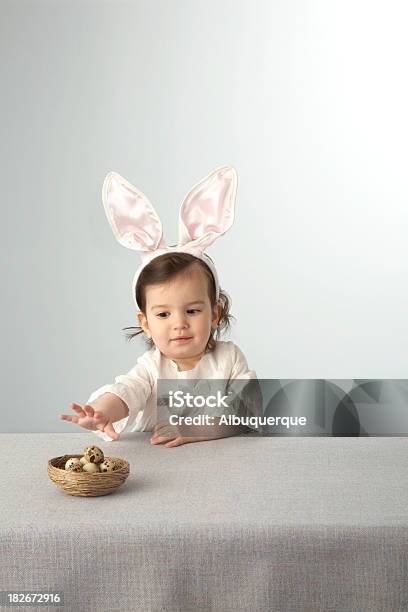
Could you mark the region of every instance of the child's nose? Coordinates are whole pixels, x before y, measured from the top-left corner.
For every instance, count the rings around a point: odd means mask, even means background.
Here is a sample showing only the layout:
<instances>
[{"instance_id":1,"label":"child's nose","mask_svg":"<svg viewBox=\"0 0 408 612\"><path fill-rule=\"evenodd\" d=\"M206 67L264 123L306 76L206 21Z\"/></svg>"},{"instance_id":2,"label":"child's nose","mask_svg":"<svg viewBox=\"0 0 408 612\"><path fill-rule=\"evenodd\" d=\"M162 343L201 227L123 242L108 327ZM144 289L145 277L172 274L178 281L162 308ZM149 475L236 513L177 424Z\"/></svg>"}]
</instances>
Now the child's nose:
<instances>
[{"instance_id":1,"label":"child's nose","mask_svg":"<svg viewBox=\"0 0 408 612\"><path fill-rule=\"evenodd\" d=\"M185 314L181 313L177 315L176 315L174 323L175 328L184 327L188 326L187 325L187 318Z\"/></svg>"}]
</instances>

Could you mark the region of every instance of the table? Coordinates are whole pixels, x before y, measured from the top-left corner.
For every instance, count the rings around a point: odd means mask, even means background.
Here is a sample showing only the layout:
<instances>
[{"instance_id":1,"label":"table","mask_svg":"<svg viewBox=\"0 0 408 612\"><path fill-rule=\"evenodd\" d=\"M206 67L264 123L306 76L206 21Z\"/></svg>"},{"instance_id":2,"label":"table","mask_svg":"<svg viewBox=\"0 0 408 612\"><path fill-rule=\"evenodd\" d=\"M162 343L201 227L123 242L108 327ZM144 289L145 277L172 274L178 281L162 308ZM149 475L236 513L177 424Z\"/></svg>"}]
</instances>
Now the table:
<instances>
[{"instance_id":1,"label":"table","mask_svg":"<svg viewBox=\"0 0 408 612\"><path fill-rule=\"evenodd\" d=\"M0 434L2 471L0 541L0 590L64 592L64 606L34 608L40 610L177 612L192 611L379 612L408 610L408 438L392 437L260 437L253 433L224 439L189 444L173 448L151 445L149 432L125 434L116 442L103 442L90 432L54 434ZM78 454L89 444L99 445L105 454L123 457L131 463L129 479L113 494L95 498L71 497L59 489L47 478L47 460L57 455Z\"/></svg>"}]
</instances>

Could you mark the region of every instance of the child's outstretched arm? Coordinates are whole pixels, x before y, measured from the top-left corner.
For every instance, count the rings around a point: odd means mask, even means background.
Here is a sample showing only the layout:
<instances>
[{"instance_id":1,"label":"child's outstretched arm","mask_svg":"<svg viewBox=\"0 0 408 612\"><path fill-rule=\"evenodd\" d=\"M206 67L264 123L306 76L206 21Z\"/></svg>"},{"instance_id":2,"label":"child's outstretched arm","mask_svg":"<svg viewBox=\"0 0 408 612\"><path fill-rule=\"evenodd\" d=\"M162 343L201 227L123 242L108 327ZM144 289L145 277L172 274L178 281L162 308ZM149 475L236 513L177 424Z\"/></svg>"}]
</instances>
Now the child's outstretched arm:
<instances>
[{"instance_id":1,"label":"child's outstretched arm","mask_svg":"<svg viewBox=\"0 0 408 612\"><path fill-rule=\"evenodd\" d=\"M76 413L76 415L59 415L59 419L69 421L75 423L84 428L95 431L99 430L105 433L114 439L118 439L119 435L115 430L112 424L117 421L128 416L129 412L127 405L117 396L111 393L105 393L93 402L93 406L85 404L83 408L80 404L72 403L68 404Z\"/></svg>"},{"instance_id":2,"label":"child's outstretched arm","mask_svg":"<svg viewBox=\"0 0 408 612\"><path fill-rule=\"evenodd\" d=\"M135 366L128 372L115 377L114 383L104 385L91 393L84 406L74 403L70 404L76 415L60 415L59 418L73 422L84 428L92 430L98 437L108 442L118 439L123 431L133 431L139 413L145 410L152 391L152 366L148 351L138 358Z\"/></svg>"}]
</instances>

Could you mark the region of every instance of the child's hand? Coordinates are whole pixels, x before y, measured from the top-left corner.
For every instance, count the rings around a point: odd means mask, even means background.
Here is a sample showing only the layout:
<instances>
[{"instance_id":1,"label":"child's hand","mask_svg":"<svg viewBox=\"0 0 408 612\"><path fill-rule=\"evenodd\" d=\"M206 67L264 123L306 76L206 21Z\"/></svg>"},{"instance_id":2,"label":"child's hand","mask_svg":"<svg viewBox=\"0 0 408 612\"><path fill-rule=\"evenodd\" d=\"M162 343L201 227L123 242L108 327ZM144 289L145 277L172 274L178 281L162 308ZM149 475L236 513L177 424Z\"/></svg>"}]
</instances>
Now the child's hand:
<instances>
[{"instance_id":1,"label":"child's hand","mask_svg":"<svg viewBox=\"0 0 408 612\"><path fill-rule=\"evenodd\" d=\"M111 422L107 416L101 411L96 410L91 406L86 404L83 409L80 405L74 403L69 403L70 406L78 415L59 415L59 419L70 421L77 424L81 427L91 430L99 430L104 432L112 438L115 439L119 439L119 434L115 431Z\"/></svg>"},{"instance_id":2,"label":"child's hand","mask_svg":"<svg viewBox=\"0 0 408 612\"><path fill-rule=\"evenodd\" d=\"M160 444L164 442L166 447L174 447L188 443L209 440L213 438L201 436L202 437L194 436L182 436L176 426L171 425L167 422L160 422L155 425L153 429L153 434L150 440L151 444Z\"/></svg>"}]
</instances>

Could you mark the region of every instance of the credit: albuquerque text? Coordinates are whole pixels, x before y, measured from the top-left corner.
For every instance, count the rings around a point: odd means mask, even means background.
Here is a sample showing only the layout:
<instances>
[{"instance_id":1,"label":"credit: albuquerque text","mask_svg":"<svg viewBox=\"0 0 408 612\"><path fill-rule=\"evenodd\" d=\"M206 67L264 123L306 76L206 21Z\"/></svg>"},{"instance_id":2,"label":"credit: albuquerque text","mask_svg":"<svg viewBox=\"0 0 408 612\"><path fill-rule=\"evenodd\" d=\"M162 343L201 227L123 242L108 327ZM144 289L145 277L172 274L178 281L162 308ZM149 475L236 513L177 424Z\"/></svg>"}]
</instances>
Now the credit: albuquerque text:
<instances>
[{"instance_id":1,"label":"credit: albuquerque text","mask_svg":"<svg viewBox=\"0 0 408 612\"><path fill-rule=\"evenodd\" d=\"M305 426L307 423L307 418L303 416L278 416L274 417L256 416L221 415L220 417L216 417L208 415L182 416L171 414L169 421L171 425L215 425L243 425L257 428L257 427L266 425L271 426L282 426L287 428L299 426Z\"/></svg>"}]
</instances>

